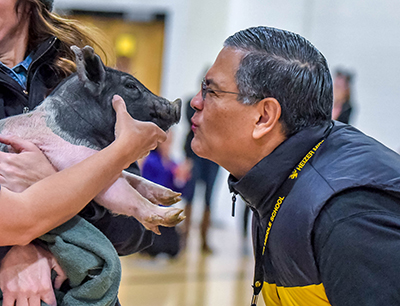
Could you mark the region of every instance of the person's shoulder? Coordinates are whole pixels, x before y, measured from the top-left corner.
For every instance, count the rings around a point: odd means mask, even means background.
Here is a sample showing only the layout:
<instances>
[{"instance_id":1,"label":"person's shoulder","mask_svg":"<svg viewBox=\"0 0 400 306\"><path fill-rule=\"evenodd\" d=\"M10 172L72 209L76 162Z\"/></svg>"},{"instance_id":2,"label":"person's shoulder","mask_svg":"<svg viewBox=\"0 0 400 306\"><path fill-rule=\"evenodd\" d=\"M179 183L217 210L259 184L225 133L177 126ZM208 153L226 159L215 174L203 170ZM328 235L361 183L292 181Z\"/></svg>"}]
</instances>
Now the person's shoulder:
<instances>
[{"instance_id":1,"label":"person's shoulder","mask_svg":"<svg viewBox=\"0 0 400 306\"><path fill-rule=\"evenodd\" d=\"M314 225L314 232L316 239L321 239L323 242L337 226L345 224L361 222L362 219L375 220L390 219L392 223L400 225L400 198L388 192L377 189L365 187L359 187L346 190L332 197L325 205L318 216Z\"/></svg>"},{"instance_id":2,"label":"person's shoulder","mask_svg":"<svg viewBox=\"0 0 400 306\"><path fill-rule=\"evenodd\" d=\"M400 266L392 263L400 261L400 244L396 243L400 238L400 201L396 196L381 190L363 187L348 190L338 194L329 200L316 222L313 234L313 245L314 257L329 300L336 305L398 305L399 291L398 276L400 272Z\"/></svg>"},{"instance_id":3,"label":"person's shoulder","mask_svg":"<svg viewBox=\"0 0 400 306\"><path fill-rule=\"evenodd\" d=\"M385 191L379 189L366 187L358 187L356 188L352 188L335 195L328 200L321 212L321 215L327 214L333 222L340 222L343 218L347 218L360 213L370 212L375 211L375 212L382 211L395 214L400 214L400 197Z\"/></svg>"}]
</instances>

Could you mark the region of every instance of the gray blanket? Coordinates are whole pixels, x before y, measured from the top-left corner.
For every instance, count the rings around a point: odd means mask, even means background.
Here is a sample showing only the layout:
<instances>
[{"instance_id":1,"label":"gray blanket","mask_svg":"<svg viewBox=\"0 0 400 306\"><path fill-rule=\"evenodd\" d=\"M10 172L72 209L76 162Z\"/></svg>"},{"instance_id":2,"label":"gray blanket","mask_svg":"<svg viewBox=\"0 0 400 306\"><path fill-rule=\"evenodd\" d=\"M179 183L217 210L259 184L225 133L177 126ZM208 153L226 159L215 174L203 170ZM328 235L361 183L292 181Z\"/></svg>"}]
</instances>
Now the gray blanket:
<instances>
[{"instance_id":1,"label":"gray blanket","mask_svg":"<svg viewBox=\"0 0 400 306\"><path fill-rule=\"evenodd\" d=\"M58 306L85 306L89 305L98 306L114 306L117 301L117 297L121 276L121 268L120 261L116 252L110 241L96 228L84 219L76 215L74 218L39 238L42 241L46 244L68 276L70 288L66 293L58 291L55 292ZM2 296L0 291L0 306ZM47 304L42 302L43 306Z\"/></svg>"}]
</instances>

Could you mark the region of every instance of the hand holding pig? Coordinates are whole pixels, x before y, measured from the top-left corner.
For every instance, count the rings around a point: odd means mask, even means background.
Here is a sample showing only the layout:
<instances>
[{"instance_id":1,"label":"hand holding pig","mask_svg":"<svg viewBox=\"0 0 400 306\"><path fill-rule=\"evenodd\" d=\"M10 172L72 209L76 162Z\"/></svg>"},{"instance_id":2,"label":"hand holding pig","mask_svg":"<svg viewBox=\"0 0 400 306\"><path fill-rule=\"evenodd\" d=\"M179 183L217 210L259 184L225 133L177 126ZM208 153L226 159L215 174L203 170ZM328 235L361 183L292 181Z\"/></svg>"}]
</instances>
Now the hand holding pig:
<instances>
[{"instance_id":1,"label":"hand holding pig","mask_svg":"<svg viewBox=\"0 0 400 306\"><path fill-rule=\"evenodd\" d=\"M115 134L116 140L122 141L124 142L125 150L129 153L134 154L135 157L133 161L137 160L148 155L150 151L155 149L159 143L166 141L166 133L154 123L139 121L132 118L127 111L124 100L120 96L116 95L112 99L114 111L116 111L117 117L115 128Z\"/></svg>"},{"instance_id":2,"label":"hand holding pig","mask_svg":"<svg viewBox=\"0 0 400 306\"><path fill-rule=\"evenodd\" d=\"M52 165L40 149L36 145L29 141L20 138L16 136L6 136L0 134L0 142L9 146L9 151L10 153L0 152L0 185L7 188L12 191L17 192L21 192L33 184L42 179L55 173L56 171Z\"/></svg>"}]
</instances>

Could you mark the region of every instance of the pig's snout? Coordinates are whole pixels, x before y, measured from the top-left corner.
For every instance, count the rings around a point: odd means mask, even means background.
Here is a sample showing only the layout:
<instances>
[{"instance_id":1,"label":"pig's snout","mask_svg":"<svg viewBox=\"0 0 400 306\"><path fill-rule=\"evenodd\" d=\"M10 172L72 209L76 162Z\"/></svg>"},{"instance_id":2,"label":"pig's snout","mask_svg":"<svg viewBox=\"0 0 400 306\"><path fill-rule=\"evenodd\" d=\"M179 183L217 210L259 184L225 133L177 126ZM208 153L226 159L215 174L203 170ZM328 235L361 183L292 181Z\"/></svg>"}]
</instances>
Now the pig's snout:
<instances>
[{"instance_id":1,"label":"pig's snout","mask_svg":"<svg viewBox=\"0 0 400 306\"><path fill-rule=\"evenodd\" d=\"M154 103L154 115L153 113L154 118L153 122L157 124L159 127L165 131L169 129L172 125L178 123L180 119L181 115L181 111L182 103L181 99L177 99L172 102L165 100L160 103Z\"/></svg>"},{"instance_id":2,"label":"pig's snout","mask_svg":"<svg viewBox=\"0 0 400 306\"><path fill-rule=\"evenodd\" d=\"M178 98L179 99L174 100L171 104L172 104L174 109L175 109L175 123L178 123L180 121L181 115L182 100Z\"/></svg>"}]
</instances>

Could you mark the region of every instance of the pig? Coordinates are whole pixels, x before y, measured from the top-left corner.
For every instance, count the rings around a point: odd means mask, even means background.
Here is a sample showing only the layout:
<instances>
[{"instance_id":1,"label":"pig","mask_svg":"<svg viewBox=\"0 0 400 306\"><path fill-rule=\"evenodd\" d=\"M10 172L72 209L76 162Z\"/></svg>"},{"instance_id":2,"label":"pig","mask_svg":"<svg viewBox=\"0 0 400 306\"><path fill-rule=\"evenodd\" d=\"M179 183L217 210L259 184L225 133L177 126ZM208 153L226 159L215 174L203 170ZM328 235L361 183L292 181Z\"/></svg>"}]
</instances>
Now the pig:
<instances>
[{"instance_id":1,"label":"pig","mask_svg":"<svg viewBox=\"0 0 400 306\"><path fill-rule=\"evenodd\" d=\"M81 49L73 45L72 49L76 56L77 72L61 82L45 100L33 110L28 113L10 117L0 120L0 134L15 135L23 139L30 141L40 148L56 170L60 171L81 161L110 144L115 139L114 132L114 127L116 120L115 112L112 107L112 98L116 93L125 100L128 112L134 119L153 122L166 131L174 124L179 123L181 108L181 99L171 102L152 93L132 75L105 66L99 57L89 45ZM181 195L169 189L151 182L139 176L123 171L118 179L94 198L96 202L116 214L121 214L134 217L148 229L160 235L158 226L174 226L184 219L179 208L167 207L179 201ZM0 150L6 152L10 149L5 144L0 144Z\"/></svg>"}]
</instances>

